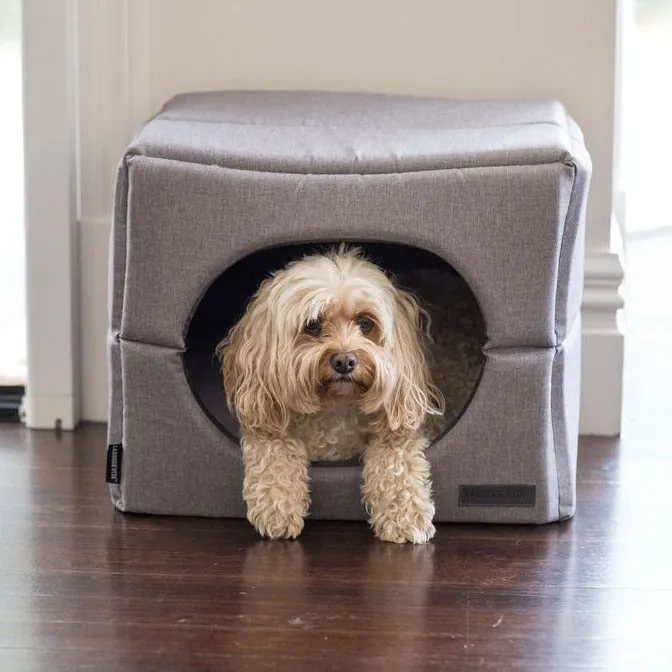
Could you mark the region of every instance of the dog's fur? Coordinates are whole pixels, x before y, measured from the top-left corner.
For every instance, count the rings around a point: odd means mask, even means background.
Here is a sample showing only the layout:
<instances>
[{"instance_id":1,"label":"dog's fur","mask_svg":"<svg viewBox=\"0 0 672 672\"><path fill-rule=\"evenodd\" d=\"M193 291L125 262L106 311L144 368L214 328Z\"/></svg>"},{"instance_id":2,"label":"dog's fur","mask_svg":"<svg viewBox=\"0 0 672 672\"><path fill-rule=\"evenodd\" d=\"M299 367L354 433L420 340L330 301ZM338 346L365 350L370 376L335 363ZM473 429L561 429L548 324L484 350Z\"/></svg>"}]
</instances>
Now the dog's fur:
<instances>
[{"instance_id":1,"label":"dog's fur","mask_svg":"<svg viewBox=\"0 0 672 672\"><path fill-rule=\"evenodd\" d=\"M240 422L244 470L243 492L248 518L261 535L272 538L294 538L300 534L309 508L309 461L361 458L363 462L362 497L375 535L383 541L425 543L435 535L429 466L425 456L432 418L443 418L446 401L432 380L428 356L429 318L412 294L395 286L382 270L364 258L357 249L341 249L309 256L292 263L263 282L248 305L245 314L218 346L228 404ZM359 362L351 376L338 375L329 362L334 352L354 352Z\"/></svg>"}]
</instances>

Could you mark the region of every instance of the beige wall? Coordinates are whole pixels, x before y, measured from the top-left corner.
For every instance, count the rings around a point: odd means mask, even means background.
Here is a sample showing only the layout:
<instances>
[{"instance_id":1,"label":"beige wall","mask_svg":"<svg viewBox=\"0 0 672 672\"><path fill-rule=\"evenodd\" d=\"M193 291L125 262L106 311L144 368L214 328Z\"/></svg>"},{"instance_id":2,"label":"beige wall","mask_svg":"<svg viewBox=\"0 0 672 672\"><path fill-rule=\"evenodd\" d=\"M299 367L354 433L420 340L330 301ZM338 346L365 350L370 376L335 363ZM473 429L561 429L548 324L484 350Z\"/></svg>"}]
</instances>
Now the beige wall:
<instances>
[{"instance_id":1,"label":"beige wall","mask_svg":"<svg viewBox=\"0 0 672 672\"><path fill-rule=\"evenodd\" d=\"M595 166L588 218L587 244L594 249L609 249L612 182L616 0L338 0L151 0L151 54L150 97L152 110L176 92L221 88L323 89L373 91L454 97L526 97L547 96L559 98L583 127Z\"/></svg>"}]
</instances>

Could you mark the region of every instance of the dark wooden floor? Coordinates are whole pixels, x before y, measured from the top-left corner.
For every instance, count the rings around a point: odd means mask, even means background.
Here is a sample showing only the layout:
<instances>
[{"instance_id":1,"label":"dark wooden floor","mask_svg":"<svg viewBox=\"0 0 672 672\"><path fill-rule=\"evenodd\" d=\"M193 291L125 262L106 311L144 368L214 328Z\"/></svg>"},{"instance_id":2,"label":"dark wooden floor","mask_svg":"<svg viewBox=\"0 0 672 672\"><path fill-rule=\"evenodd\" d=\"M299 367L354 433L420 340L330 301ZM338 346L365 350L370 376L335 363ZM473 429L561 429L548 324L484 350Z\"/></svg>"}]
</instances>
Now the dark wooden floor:
<instances>
[{"instance_id":1,"label":"dark wooden floor","mask_svg":"<svg viewBox=\"0 0 672 672\"><path fill-rule=\"evenodd\" d=\"M103 482L104 428L92 424L57 439L52 432L30 432L18 426L0 425L0 672L142 672L301 670L479 670L540 672L586 670L651 672L672 670L672 361L664 344L672 340L672 311L659 290L672 284L672 237L634 241L629 250L630 277L624 432L622 440L581 440L577 516L569 523L544 527L440 526L435 542L425 547L397 547L374 542L364 524L310 524L299 543L262 543L245 522L123 516L113 511Z\"/></svg>"},{"instance_id":2,"label":"dark wooden floor","mask_svg":"<svg viewBox=\"0 0 672 672\"><path fill-rule=\"evenodd\" d=\"M440 526L435 543L424 547L399 547L374 542L363 524L310 523L301 542L261 543L244 521L232 521L126 516L113 512L103 481L103 426L89 425L57 439L52 432L30 432L17 426L0 426L0 671L23 672L173 670L415 670L434 669L535 670L672 670L670 623L672 612L672 547L669 543L672 459L669 446L649 444L627 451L613 440L583 440L580 461L577 517L569 523L542 527Z\"/></svg>"}]
</instances>

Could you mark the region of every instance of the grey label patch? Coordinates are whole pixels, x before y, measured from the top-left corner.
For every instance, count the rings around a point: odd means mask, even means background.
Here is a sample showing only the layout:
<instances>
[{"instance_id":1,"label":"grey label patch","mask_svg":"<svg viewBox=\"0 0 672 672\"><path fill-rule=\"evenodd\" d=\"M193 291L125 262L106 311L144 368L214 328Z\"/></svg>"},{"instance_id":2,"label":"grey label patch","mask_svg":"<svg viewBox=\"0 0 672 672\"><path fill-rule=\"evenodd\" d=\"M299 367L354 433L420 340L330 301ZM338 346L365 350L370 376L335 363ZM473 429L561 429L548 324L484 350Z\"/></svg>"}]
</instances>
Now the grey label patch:
<instances>
[{"instance_id":1,"label":"grey label patch","mask_svg":"<svg viewBox=\"0 0 672 672\"><path fill-rule=\"evenodd\" d=\"M464 507L474 506L479 507L534 507L536 503L536 485L459 485L459 506Z\"/></svg>"}]
</instances>

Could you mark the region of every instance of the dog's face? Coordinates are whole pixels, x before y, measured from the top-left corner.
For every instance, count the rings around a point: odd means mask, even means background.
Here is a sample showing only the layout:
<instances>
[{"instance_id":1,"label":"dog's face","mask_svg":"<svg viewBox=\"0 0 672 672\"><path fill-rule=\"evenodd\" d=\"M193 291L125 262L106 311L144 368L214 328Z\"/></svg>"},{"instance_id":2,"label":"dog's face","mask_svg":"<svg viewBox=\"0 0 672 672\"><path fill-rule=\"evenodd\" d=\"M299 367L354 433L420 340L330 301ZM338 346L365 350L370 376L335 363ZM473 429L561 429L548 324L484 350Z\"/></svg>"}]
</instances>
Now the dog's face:
<instances>
[{"instance_id":1,"label":"dog's face","mask_svg":"<svg viewBox=\"0 0 672 672\"><path fill-rule=\"evenodd\" d=\"M284 328L294 332L293 368L304 397L312 397L313 403L323 404L358 401L370 406L378 406L389 391L394 373L391 350L394 303L394 288L380 270L358 259L339 257L325 263L324 258L314 258L303 261L287 271L287 301L281 309L285 309L290 322Z\"/></svg>"},{"instance_id":2,"label":"dog's face","mask_svg":"<svg viewBox=\"0 0 672 672\"><path fill-rule=\"evenodd\" d=\"M359 398L372 388L376 379L376 362L384 357L384 353L378 351L384 349L385 341L380 325L380 321L373 306L349 306L346 300L339 300L328 306L314 319L310 319L303 328L297 340L296 354L297 360L305 362L308 368L313 368L312 361L317 364L317 372L313 382L317 395L326 401L330 399L343 400Z\"/></svg>"},{"instance_id":3,"label":"dog's face","mask_svg":"<svg viewBox=\"0 0 672 672\"><path fill-rule=\"evenodd\" d=\"M244 428L269 433L284 433L292 413L315 413L334 403L357 404L362 413L383 415L391 428L417 428L426 414L441 412L443 401L439 392L431 383L422 341L424 314L412 296L396 288L379 268L362 258L356 250L308 257L293 263L262 284L250 303L244 316L218 348L228 399Z\"/></svg>"}]
</instances>

